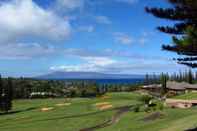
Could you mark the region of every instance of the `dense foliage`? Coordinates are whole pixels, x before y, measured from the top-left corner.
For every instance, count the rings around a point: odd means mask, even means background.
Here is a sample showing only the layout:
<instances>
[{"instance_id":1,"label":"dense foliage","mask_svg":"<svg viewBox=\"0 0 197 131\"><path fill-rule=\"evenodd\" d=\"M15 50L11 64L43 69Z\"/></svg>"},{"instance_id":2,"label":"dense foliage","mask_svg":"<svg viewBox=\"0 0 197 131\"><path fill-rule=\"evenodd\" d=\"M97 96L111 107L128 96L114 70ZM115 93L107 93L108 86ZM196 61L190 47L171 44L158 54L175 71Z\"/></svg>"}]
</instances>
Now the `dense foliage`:
<instances>
[{"instance_id":1,"label":"dense foliage","mask_svg":"<svg viewBox=\"0 0 197 131\"><path fill-rule=\"evenodd\" d=\"M188 70L188 71L181 72L181 71L178 73L174 73L170 74L166 73L162 73L159 75L154 75L156 74L150 75L152 74L146 74L145 80L144 83L145 85L156 84L162 84L162 87L166 88L164 87L166 87L166 83L168 80L173 81L182 82L184 81L191 84L195 83L197 80L197 72L192 72L192 70Z\"/></svg>"},{"instance_id":2,"label":"dense foliage","mask_svg":"<svg viewBox=\"0 0 197 131\"><path fill-rule=\"evenodd\" d=\"M20 77L22 78L12 78L6 79L8 78L2 78L1 80L3 84L7 88L8 85L12 85L13 97L15 99L39 98L58 97L95 97L103 94L107 92L116 92L131 91L135 90L140 86L137 84L99 84L94 81L88 80L44 80L30 79L24 78ZM0 94L2 94L1 91Z\"/></svg>"},{"instance_id":3,"label":"dense foliage","mask_svg":"<svg viewBox=\"0 0 197 131\"><path fill-rule=\"evenodd\" d=\"M6 112L10 110L12 106L12 100L15 99L24 99L45 98L49 98L66 97L70 98L77 97L95 97L100 96L106 93L107 92L119 92L132 91L138 89L139 85L137 84L99 84L94 81L88 80L43 80L22 78L1 78L0 76L0 110Z\"/></svg>"},{"instance_id":4,"label":"dense foliage","mask_svg":"<svg viewBox=\"0 0 197 131\"><path fill-rule=\"evenodd\" d=\"M163 49L169 51L176 52L177 54L182 56L181 58L175 59L178 63L186 65L192 67L197 67L197 62L196 64L197 58L197 1L195 0L168 0L171 6L168 8L148 8L147 6L146 10L147 12L152 14L157 17L164 19L167 19L176 22L173 26L162 26L158 27L158 30L165 33L172 35L173 45L163 45Z\"/></svg>"},{"instance_id":5,"label":"dense foliage","mask_svg":"<svg viewBox=\"0 0 197 131\"><path fill-rule=\"evenodd\" d=\"M13 86L12 79L10 78L4 79L4 82L0 76L0 111L7 112L10 110L11 110L12 106L13 94Z\"/></svg>"}]
</instances>

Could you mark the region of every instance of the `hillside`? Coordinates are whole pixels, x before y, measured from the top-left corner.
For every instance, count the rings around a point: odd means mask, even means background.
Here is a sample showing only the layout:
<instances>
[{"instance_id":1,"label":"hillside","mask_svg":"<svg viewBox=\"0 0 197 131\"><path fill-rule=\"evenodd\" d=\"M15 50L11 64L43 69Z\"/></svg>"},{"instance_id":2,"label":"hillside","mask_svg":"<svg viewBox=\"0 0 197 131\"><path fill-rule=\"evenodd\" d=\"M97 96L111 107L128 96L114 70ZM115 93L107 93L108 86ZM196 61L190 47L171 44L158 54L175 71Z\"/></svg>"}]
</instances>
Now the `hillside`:
<instances>
[{"instance_id":1,"label":"hillside","mask_svg":"<svg viewBox=\"0 0 197 131\"><path fill-rule=\"evenodd\" d=\"M48 74L35 77L35 78L42 79L140 79L144 78L144 75L138 75L132 74L134 75L130 74L132 75L126 74L109 74L94 72L53 72Z\"/></svg>"}]
</instances>

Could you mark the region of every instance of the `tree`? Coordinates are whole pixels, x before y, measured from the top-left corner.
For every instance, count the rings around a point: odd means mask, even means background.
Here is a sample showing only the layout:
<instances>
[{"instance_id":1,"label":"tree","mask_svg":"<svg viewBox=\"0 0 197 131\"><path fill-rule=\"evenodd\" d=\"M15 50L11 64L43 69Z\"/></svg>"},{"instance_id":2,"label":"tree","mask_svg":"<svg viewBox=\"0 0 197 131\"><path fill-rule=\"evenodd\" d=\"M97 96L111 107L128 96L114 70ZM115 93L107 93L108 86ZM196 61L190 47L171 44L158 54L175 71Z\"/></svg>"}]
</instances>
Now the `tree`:
<instances>
[{"instance_id":1,"label":"tree","mask_svg":"<svg viewBox=\"0 0 197 131\"><path fill-rule=\"evenodd\" d=\"M148 85L149 83L149 75L147 73L145 76L145 85Z\"/></svg>"},{"instance_id":2,"label":"tree","mask_svg":"<svg viewBox=\"0 0 197 131\"><path fill-rule=\"evenodd\" d=\"M192 84L193 82L193 74L191 70L191 68L188 72L187 79L188 83Z\"/></svg>"},{"instance_id":3,"label":"tree","mask_svg":"<svg viewBox=\"0 0 197 131\"><path fill-rule=\"evenodd\" d=\"M160 77L162 78L160 78L161 80L162 88L161 92L162 94L166 94L167 90L167 84L168 76L166 74L162 73Z\"/></svg>"},{"instance_id":4,"label":"tree","mask_svg":"<svg viewBox=\"0 0 197 131\"><path fill-rule=\"evenodd\" d=\"M2 110L3 104L3 86L2 81L3 83L2 78L0 74L0 110Z\"/></svg>"},{"instance_id":5,"label":"tree","mask_svg":"<svg viewBox=\"0 0 197 131\"><path fill-rule=\"evenodd\" d=\"M5 80L3 84L2 82L1 90L2 88L1 93L1 97L0 110L4 112L9 112L7 111L11 110L12 106L13 94L13 87L12 80L13 79L10 78L6 79L6 82Z\"/></svg>"},{"instance_id":6,"label":"tree","mask_svg":"<svg viewBox=\"0 0 197 131\"><path fill-rule=\"evenodd\" d=\"M158 30L165 33L173 35L172 39L173 43L172 45L163 45L162 47L163 49L168 51L175 52L182 57L178 58L174 58L179 64L183 64L189 66L193 68L197 67L197 1L195 0L168 0L168 2L173 6L169 8L150 8L146 7L146 12L150 13L159 18L171 20L177 22L172 26L162 26L158 27Z\"/></svg>"},{"instance_id":7,"label":"tree","mask_svg":"<svg viewBox=\"0 0 197 131\"><path fill-rule=\"evenodd\" d=\"M7 83L7 99L6 97L7 101L6 111L8 111L12 109L12 105L13 95L13 87L12 78L8 78Z\"/></svg>"}]
</instances>

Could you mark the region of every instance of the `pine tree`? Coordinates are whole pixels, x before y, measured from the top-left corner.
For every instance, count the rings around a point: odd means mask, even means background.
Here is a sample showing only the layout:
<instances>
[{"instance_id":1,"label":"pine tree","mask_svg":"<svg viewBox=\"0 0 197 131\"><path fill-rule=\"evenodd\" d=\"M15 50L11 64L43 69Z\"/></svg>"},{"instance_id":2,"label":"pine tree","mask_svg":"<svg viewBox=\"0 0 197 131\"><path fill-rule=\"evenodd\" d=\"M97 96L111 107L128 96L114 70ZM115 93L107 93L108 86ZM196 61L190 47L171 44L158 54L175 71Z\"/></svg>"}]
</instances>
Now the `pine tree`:
<instances>
[{"instance_id":1,"label":"pine tree","mask_svg":"<svg viewBox=\"0 0 197 131\"><path fill-rule=\"evenodd\" d=\"M161 93L164 94L167 92L167 85L168 75L164 74L163 72L160 77L161 81L162 87Z\"/></svg>"},{"instance_id":2,"label":"pine tree","mask_svg":"<svg viewBox=\"0 0 197 131\"><path fill-rule=\"evenodd\" d=\"M191 68L188 72L188 78L187 79L188 83L192 84L193 82L193 74L191 70Z\"/></svg>"},{"instance_id":3,"label":"pine tree","mask_svg":"<svg viewBox=\"0 0 197 131\"><path fill-rule=\"evenodd\" d=\"M173 6L169 8L150 8L146 7L146 11L149 13L153 14L155 16L163 19L167 19L176 22L173 26L162 26L158 27L158 30L165 33L172 34L173 45L164 45L161 47L165 50L175 52L182 57L174 59L180 64L183 64L189 66L193 68L197 67L197 0L168 0L168 2Z\"/></svg>"},{"instance_id":4,"label":"pine tree","mask_svg":"<svg viewBox=\"0 0 197 131\"><path fill-rule=\"evenodd\" d=\"M146 85L150 84L149 75L147 73L145 76L145 85Z\"/></svg>"},{"instance_id":5,"label":"pine tree","mask_svg":"<svg viewBox=\"0 0 197 131\"><path fill-rule=\"evenodd\" d=\"M3 106L3 89L2 78L0 74L0 110L2 110Z\"/></svg>"},{"instance_id":6,"label":"pine tree","mask_svg":"<svg viewBox=\"0 0 197 131\"><path fill-rule=\"evenodd\" d=\"M2 90L1 101L0 110L4 112L9 112L7 111L11 110L12 106L13 94L13 88L12 79L10 78L8 78L2 86Z\"/></svg>"}]
</instances>

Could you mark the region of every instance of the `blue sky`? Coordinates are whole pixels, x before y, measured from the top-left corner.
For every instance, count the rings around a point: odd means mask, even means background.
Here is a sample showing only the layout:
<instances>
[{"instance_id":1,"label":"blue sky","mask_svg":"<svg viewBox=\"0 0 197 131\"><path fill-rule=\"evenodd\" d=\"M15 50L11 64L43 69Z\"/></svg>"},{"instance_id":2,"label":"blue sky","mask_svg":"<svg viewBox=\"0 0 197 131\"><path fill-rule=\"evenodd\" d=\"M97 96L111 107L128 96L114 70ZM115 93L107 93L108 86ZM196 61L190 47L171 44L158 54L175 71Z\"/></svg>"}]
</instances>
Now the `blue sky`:
<instances>
[{"instance_id":1,"label":"blue sky","mask_svg":"<svg viewBox=\"0 0 197 131\"><path fill-rule=\"evenodd\" d=\"M161 45L171 43L171 39L169 35L161 33L156 30L156 26L161 25L173 24L168 21L155 18L144 11L144 6L157 6L162 7L171 6L162 0L76 0L0 0L0 55L0 72L5 76L34 76L48 73L56 71L87 71L111 73L138 74L168 72L174 72L187 69L185 67L177 64L170 59L176 56L176 54L164 51L161 51Z\"/></svg>"}]
</instances>

